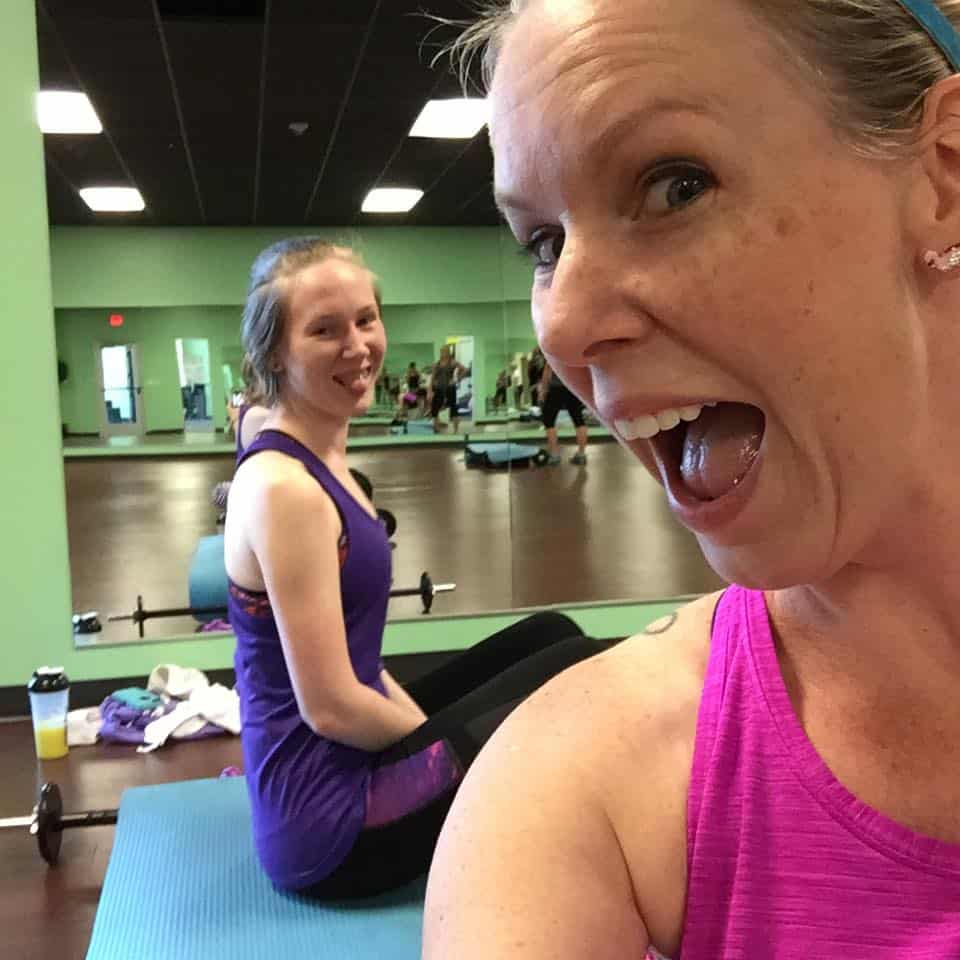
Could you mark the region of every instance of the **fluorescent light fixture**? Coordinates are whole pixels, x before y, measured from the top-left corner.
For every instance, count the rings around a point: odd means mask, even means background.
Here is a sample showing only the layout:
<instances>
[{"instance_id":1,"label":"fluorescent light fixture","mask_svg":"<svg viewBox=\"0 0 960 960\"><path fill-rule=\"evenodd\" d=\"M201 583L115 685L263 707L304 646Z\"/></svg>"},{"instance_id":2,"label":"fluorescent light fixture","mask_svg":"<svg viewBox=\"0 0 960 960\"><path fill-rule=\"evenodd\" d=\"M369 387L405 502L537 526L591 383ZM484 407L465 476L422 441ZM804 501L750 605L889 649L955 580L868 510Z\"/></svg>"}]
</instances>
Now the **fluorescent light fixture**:
<instances>
[{"instance_id":1,"label":"fluorescent light fixture","mask_svg":"<svg viewBox=\"0 0 960 960\"><path fill-rule=\"evenodd\" d=\"M375 188L368 193L362 204L362 212L369 213L405 213L412 209L419 201L423 195L423 190L408 188Z\"/></svg>"},{"instance_id":2,"label":"fluorescent light fixture","mask_svg":"<svg viewBox=\"0 0 960 960\"><path fill-rule=\"evenodd\" d=\"M409 136L414 137L452 139L472 139L488 122L488 104L486 99L476 98L459 98L461 99L431 100L426 104L411 129Z\"/></svg>"},{"instance_id":3,"label":"fluorescent light fixture","mask_svg":"<svg viewBox=\"0 0 960 960\"><path fill-rule=\"evenodd\" d=\"M90 101L84 93L64 91L40 91L37 95L37 119L42 132L52 134L98 134L102 132L102 125Z\"/></svg>"},{"instance_id":4,"label":"fluorescent light fixture","mask_svg":"<svg viewBox=\"0 0 960 960\"><path fill-rule=\"evenodd\" d=\"M137 212L145 209L145 203L138 189L127 187L88 187L79 190L80 195L89 208L96 212Z\"/></svg>"}]
</instances>

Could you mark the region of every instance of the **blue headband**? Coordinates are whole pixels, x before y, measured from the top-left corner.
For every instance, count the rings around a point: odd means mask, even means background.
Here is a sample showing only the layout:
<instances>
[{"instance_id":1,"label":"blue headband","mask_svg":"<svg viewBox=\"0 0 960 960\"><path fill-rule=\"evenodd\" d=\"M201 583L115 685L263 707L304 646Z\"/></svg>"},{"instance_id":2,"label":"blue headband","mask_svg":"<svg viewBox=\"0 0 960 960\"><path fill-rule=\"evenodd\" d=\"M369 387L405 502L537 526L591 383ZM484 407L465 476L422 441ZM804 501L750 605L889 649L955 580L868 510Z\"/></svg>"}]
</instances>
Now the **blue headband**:
<instances>
[{"instance_id":1,"label":"blue headband","mask_svg":"<svg viewBox=\"0 0 960 960\"><path fill-rule=\"evenodd\" d=\"M955 72L960 72L960 37L951 23L935 4L929 0L898 0L901 6L909 12L923 27L944 55Z\"/></svg>"}]
</instances>

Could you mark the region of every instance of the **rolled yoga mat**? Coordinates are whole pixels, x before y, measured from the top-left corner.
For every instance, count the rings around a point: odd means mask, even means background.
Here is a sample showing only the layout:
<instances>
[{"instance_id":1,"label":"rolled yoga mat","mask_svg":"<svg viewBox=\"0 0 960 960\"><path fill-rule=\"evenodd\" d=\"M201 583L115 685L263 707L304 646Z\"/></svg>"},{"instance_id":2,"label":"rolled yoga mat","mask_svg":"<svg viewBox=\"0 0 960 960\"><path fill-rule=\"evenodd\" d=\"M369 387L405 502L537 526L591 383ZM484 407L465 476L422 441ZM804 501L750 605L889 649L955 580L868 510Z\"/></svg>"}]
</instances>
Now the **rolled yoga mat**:
<instances>
[{"instance_id":1,"label":"rolled yoga mat","mask_svg":"<svg viewBox=\"0 0 960 960\"><path fill-rule=\"evenodd\" d=\"M226 607L228 600L228 580L225 567L224 550L224 536L220 534L201 537L190 563L188 583L189 604L191 608ZM209 622L215 619L224 618L226 614L209 614L194 617L201 622Z\"/></svg>"},{"instance_id":2,"label":"rolled yoga mat","mask_svg":"<svg viewBox=\"0 0 960 960\"><path fill-rule=\"evenodd\" d=\"M200 780L128 789L123 795L114 842L86 960L261 960L268 956L288 960L419 960L421 945L422 908L425 880L385 897L340 903L322 903L276 890L259 867L252 843L249 806L244 779Z\"/></svg>"}]
</instances>

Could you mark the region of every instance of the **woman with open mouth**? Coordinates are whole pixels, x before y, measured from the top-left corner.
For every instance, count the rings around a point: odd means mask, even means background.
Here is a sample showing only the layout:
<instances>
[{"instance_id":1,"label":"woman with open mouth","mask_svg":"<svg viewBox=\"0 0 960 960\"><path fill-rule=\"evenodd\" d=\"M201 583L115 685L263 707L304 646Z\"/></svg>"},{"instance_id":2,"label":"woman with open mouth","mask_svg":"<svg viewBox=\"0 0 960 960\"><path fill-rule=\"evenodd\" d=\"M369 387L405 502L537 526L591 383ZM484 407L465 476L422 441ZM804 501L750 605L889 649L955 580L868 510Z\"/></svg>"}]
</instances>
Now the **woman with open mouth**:
<instances>
[{"instance_id":1,"label":"woman with open mouth","mask_svg":"<svg viewBox=\"0 0 960 960\"><path fill-rule=\"evenodd\" d=\"M485 46L497 201L514 235L533 260L533 325L550 366L662 485L670 508L730 587L550 683L503 726L470 771L442 834L428 888L424 955L431 960L619 960L651 952L681 960L960 958L960 505L960 419L956 416L960 361L960 1L942 0L514 0L495 4L464 41L468 55Z\"/></svg>"}]
</instances>

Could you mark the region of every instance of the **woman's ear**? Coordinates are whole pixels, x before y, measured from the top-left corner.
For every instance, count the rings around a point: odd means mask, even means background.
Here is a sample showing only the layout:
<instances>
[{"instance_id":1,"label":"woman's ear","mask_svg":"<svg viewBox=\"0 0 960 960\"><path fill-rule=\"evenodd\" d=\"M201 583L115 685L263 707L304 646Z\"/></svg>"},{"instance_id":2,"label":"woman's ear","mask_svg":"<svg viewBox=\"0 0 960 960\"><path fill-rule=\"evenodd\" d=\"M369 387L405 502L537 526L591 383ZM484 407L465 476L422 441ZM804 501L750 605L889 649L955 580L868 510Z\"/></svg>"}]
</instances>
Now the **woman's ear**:
<instances>
[{"instance_id":1,"label":"woman's ear","mask_svg":"<svg viewBox=\"0 0 960 960\"><path fill-rule=\"evenodd\" d=\"M925 248L940 253L960 243L960 75L954 75L936 84L926 95L918 147L918 158L921 165L922 175L910 197L910 214L917 237Z\"/></svg>"}]
</instances>

